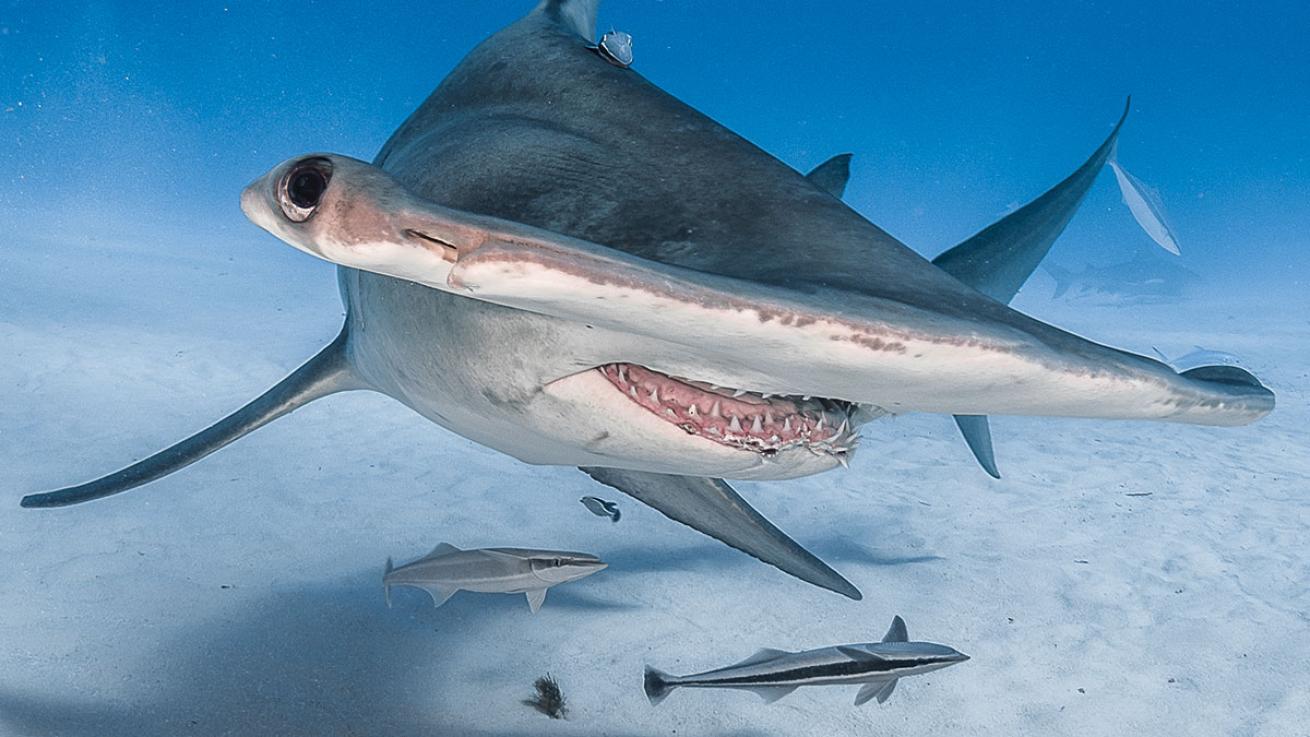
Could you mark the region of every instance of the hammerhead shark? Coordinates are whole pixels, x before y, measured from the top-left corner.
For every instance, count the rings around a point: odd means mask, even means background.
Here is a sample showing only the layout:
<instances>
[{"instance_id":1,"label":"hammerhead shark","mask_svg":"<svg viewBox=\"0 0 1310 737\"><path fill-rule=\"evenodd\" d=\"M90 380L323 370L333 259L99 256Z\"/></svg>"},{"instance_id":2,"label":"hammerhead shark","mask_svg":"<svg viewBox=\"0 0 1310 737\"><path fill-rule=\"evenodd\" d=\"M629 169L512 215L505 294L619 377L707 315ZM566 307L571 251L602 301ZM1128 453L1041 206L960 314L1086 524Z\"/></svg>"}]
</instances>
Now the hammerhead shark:
<instances>
[{"instance_id":1,"label":"hammerhead shark","mask_svg":"<svg viewBox=\"0 0 1310 737\"><path fill-rule=\"evenodd\" d=\"M1273 410L1273 395L1252 374L1230 365L1177 372L1159 361L1100 345L1021 314L1007 305L1068 223L1100 170L1112 159L1123 118L1085 163L1046 193L933 260L926 260L840 201L850 162L842 156L806 177L600 52L594 42L598 0L543 0L534 10L473 49L368 163L331 153L307 154L280 164L243 191L242 208L253 221L292 246L339 264L339 286L348 315L338 337L296 371L234 414L155 455L95 481L23 499L25 507L62 506L115 494L170 474L308 402L345 390L381 391L453 432L529 463L573 466L673 518L815 585L858 599L858 589L762 517L724 479L794 479L848 464L861 425L881 416L912 412L953 414L985 469L996 475L986 414L1129 418L1216 425L1249 424Z\"/></svg>"}]
</instances>

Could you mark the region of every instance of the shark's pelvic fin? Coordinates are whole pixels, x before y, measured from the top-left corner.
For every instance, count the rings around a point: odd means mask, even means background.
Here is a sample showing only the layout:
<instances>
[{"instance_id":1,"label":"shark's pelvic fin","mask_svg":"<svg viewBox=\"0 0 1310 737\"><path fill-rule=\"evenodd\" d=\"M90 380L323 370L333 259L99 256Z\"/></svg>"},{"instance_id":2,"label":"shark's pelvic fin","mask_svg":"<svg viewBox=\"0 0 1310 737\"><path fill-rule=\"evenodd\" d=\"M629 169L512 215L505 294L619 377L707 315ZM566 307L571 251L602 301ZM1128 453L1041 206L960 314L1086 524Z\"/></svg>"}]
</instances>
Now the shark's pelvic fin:
<instances>
[{"instance_id":1,"label":"shark's pelvic fin","mask_svg":"<svg viewBox=\"0 0 1310 737\"><path fill-rule=\"evenodd\" d=\"M889 628L881 642L907 642L909 638L906 624L901 616L895 615Z\"/></svg>"},{"instance_id":2,"label":"shark's pelvic fin","mask_svg":"<svg viewBox=\"0 0 1310 737\"><path fill-rule=\"evenodd\" d=\"M370 388L352 371L346 354L347 333L344 328L336 339L303 365L267 391L237 411L198 433L164 450L105 477L65 489L26 496L21 501L22 507L37 508L66 506L120 493L167 475L197 461L270 422L316 399L341 391Z\"/></svg>"},{"instance_id":3,"label":"shark's pelvic fin","mask_svg":"<svg viewBox=\"0 0 1310 737\"><path fill-rule=\"evenodd\" d=\"M1112 161L1119 133L1128 113L1130 97L1120 119L1100 147L1072 174L1042 195L934 259L934 263L963 282L1003 303L1009 303L1028 279L1070 221L1104 165ZM978 462L989 475L999 479L988 420L981 415L955 417L958 426Z\"/></svg>"},{"instance_id":4,"label":"shark's pelvic fin","mask_svg":"<svg viewBox=\"0 0 1310 737\"><path fill-rule=\"evenodd\" d=\"M805 175L807 179L821 189L839 199L843 197L850 175L850 164L853 154L849 153L842 153L834 156L819 165Z\"/></svg>"},{"instance_id":5,"label":"shark's pelvic fin","mask_svg":"<svg viewBox=\"0 0 1310 737\"><path fill-rule=\"evenodd\" d=\"M886 681L876 681L865 684L858 693L854 702L856 706L860 706L871 700L876 698L879 704L884 703L891 695L895 688L896 684L899 679L891 679Z\"/></svg>"},{"instance_id":6,"label":"shark's pelvic fin","mask_svg":"<svg viewBox=\"0 0 1310 737\"><path fill-rule=\"evenodd\" d=\"M546 587L525 592L530 610L534 614L539 611L545 600L547 592Z\"/></svg>"},{"instance_id":7,"label":"shark's pelvic fin","mask_svg":"<svg viewBox=\"0 0 1310 737\"><path fill-rule=\"evenodd\" d=\"M798 686L760 686L747 689L763 698L765 703L773 703L785 697L795 691Z\"/></svg>"},{"instance_id":8,"label":"shark's pelvic fin","mask_svg":"<svg viewBox=\"0 0 1310 737\"><path fill-rule=\"evenodd\" d=\"M543 14L559 23L589 42L594 42L596 35L596 22L600 0L542 0L533 12Z\"/></svg>"},{"instance_id":9,"label":"shark's pelvic fin","mask_svg":"<svg viewBox=\"0 0 1310 737\"><path fill-rule=\"evenodd\" d=\"M428 593L432 597L434 604L434 608L443 606L459 589L455 588L449 588L433 584L427 584L423 585L415 584L401 584L404 585L412 585L422 589Z\"/></svg>"},{"instance_id":10,"label":"shark's pelvic fin","mask_svg":"<svg viewBox=\"0 0 1310 737\"><path fill-rule=\"evenodd\" d=\"M654 508L670 518L687 525L800 579L856 600L862 598L857 588L786 535L755 510L722 479L680 476L584 466L583 471L599 482L616 489Z\"/></svg>"}]
</instances>

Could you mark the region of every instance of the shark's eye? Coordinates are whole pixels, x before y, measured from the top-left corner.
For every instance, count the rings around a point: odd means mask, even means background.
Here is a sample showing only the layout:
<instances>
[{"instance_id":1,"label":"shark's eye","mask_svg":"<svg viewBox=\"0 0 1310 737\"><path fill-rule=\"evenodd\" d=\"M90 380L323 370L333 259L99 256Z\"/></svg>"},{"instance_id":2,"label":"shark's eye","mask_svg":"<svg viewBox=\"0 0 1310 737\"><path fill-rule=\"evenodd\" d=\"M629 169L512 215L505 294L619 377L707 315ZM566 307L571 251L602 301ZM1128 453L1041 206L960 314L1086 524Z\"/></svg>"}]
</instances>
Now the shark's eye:
<instances>
[{"instance_id":1,"label":"shark's eye","mask_svg":"<svg viewBox=\"0 0 1310 737\"><path fill-rule=\"evenodd\" d=\"M561 567L564 563L563 559L559 558L556 558L551 561L551 565L554 567Z\"/></svg>"},{"instance_id":2,"label":"shark's eye","mask_svg":"<svg viewBox=\"0 0 1310 737\"><path fill-rule=\"evenodd\" d=\"M288 171L279 185L279 200L285 216L294 222L303 222L309 219L317 208L328 186L332 173L331 163L326 159L316 157L299 162Z\"/></svg>"}]
</instances>

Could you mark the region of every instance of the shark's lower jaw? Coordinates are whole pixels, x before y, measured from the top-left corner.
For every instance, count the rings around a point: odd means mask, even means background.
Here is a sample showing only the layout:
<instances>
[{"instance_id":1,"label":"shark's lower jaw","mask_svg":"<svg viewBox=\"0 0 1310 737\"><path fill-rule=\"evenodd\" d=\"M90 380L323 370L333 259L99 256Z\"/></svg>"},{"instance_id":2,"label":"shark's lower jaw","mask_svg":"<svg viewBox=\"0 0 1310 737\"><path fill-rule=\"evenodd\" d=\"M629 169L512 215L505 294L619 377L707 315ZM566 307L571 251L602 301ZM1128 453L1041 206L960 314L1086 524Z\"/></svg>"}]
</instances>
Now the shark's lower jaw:
<instances>
[{"instance_id":1,"label":"shark's lower jaw","mask_svg":"<svg viewBox=\"0 0 1310 737\"><path fill-rule=\"evenodd\" d=\"M856 407L844 401L818 398L769 395L723 388L687 379L675 378L635 364L615 363L601 366L596 369L632 402L691 435L700 436L719 444L772 456L783 450L801 447L815 453L832 455L844 463L858 441L851 419Z\"/></svg>"}]
</instances>

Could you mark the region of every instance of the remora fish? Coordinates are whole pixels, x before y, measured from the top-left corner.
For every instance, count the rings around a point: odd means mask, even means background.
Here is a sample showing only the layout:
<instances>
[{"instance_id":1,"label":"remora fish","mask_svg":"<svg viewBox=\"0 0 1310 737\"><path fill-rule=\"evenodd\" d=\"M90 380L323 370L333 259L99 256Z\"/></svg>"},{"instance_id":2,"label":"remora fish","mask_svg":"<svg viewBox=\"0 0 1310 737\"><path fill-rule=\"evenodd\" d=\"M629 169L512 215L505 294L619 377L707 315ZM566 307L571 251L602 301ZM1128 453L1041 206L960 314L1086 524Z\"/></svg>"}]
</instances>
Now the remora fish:
<instances>
[{"instance_id":1,"label":"remora fish","mask_svg":"<svg viewBox=\"0 0 1310 737\"><path fill-rule=\"evenodd\" d=\"M278 167L244 191L241 205L251 219L296 247L337 262L346 318L342 331L327 347L260 397L192 437L101 479L23 499L27 507L62 506L112 495L168 475L309 402L345 390L384 392L444 428L529 463L572 466L675 519L815 585L858 599L858 589L764 518L724 480L797 478L846 465L862 422L890 413L917 411L956 414L975 453L988 446L986 413L1130 418L1219 425L1252 423L1273 409L1273 395L1249 374L1200 368L1179 374L1157 361L1099 345L1016 312L1004 305L1043 258L1106 162L1119 126L1080 168L1046 193L929 262L838 200L840 165L809 179L644 79L635 69L615 66L593 51L597 0L542 0L535 10L474 48L368 163L332 154L302 156Z\"/></svg>"},{"instance_id":2,"label":"remora fish","mask_svg":"<svg viewBox=\"0 0 1310 737\"><path fill-rule=\"evenodd\" d=\"M802 685L863 684L855 699L857 707L874 698L881 704L890 697L899 678L933 671L970 659L966 655L941 644L908 641L908 634L903 618L896 616L882 642L834 646L795 653L769 649L764 649L735 665L694 675L674 677L649 667L645 670L644 689L652 705L660 703L672 689L680 687L741 689L755 692L770 703L787 695Z\"/></svg>"},{"instance_id":3,"label":"remora fish","mask_svg":"<svg viewBox=\"0 0 1310 737\"><path fill-rule=\"evenodd\" d=\"M610 518L612 522L617 523L620 519L621 513L616 503L593 496L584 496L579 500L583 505L595 515Z\"/></svg>"},{"instance_id":4,"label":"remora fish","mask_svg":"<svg viewBox=\"0 0 1310 737\"><path fill-rule=\"evenodd\" d=\"M398 567L388 558L383 581L387 605L391 606L391 587L400 585L416 587L428 592L438 607L460 590L488 593L525 593L530 609L535 614L545 600L547 588L586 577L603 569L608 565L592 555L574 552L512 548L492 548L464 550L443 542L425 557Z\"/></svg>"}]
</instances>

